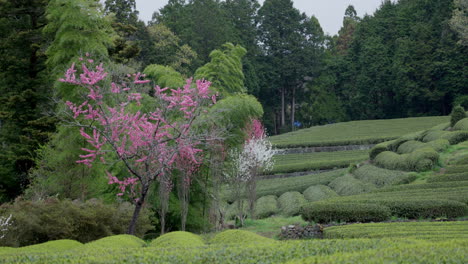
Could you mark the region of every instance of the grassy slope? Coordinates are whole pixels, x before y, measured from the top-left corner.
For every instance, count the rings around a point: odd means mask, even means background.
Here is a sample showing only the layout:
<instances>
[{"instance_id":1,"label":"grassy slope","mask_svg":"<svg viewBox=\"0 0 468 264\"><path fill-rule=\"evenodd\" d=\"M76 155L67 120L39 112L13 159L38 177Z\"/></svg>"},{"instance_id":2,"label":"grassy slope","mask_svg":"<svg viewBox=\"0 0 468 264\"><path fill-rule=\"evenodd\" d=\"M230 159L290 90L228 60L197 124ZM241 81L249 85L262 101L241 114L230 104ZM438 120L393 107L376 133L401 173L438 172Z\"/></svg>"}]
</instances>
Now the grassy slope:
<instances>
[{"instance_id":1,"label":"grassy slope","mask_svg":"<svg viewBox=\"0 0 468 264\"><path fill-rule=\"evenodd\" d=\"M438 117L424 117L399 119L377 120L354 121L321 126L317 126L271 137L272 142L277 148L296 147L319 146L362 144L371 144L397 138L398 137L413 132L428 129L439 124L449 121L449 116L440 116Z\"/></svg>"}]
</instances>

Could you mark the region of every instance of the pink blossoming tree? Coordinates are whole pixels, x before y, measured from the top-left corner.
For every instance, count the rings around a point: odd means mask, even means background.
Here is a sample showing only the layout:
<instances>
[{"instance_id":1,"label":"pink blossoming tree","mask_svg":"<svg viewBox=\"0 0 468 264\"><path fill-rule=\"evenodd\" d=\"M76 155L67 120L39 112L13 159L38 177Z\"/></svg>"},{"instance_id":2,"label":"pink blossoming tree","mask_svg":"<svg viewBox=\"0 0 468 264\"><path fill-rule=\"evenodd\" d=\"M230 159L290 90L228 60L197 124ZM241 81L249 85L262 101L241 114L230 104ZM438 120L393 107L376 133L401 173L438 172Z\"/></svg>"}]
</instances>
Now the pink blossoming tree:
<instances>
[{"instance_id":1,"label":"pink blossoming tree","mask_svg":"<svg viewBox=\"0 0 468 264\"><path fill-rule=\"evenodd\" d=\"M150 188L154 182L159 182L159 188L161 233L165 233L165 217L168 210L168 199L173 186L172 171L178 168L183 174L184 187L189 188L194 172L201 162L202 150L196 146L202 143L199 136L192 131L197 119L201 116L206 107L216 103L216 97L210 91L210 81L197 80L194 84L190 78L182 88L173 89L154 87L154 98L157 102L158 107L150 111L142 112L141 100L149 97L137 91L132 87L148 83L142 74L127 75L126 80L120 83L110 82L107 73L104 69L102 64L96 65L92 59L81 59L82 63L80 69L76 69L74 63L67 71L64 77L59 81L83 87L86 92L83 96L83 101L79 103L67 102L69 108L73 117L73 124L80 127L80 134L84 137L91 147L81 149L85 152L77 162L90 166L95 162L106 163L106 156L112 155L125 165L129 175L120 179L108 172L109 184L118 184L120 191L119 196L126 194L131 198L135 205L134 213L128 229L128 234L134 234L137 220Z\"/></svg>"}]
</instances>

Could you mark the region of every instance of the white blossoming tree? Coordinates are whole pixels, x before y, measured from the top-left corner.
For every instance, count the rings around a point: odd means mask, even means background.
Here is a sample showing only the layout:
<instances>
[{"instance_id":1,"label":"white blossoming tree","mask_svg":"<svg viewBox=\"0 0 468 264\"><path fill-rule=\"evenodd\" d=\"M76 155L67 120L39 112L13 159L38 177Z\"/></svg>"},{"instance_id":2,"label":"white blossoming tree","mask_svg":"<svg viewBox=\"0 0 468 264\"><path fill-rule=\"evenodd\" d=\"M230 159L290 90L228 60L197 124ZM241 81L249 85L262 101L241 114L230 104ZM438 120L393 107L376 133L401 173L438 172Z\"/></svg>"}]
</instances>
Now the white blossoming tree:
<instances>
[{"instance_id":1,"label":"white blossoming tree","mask_svg":"<svg viewBox=\"0 0 468 264\"><path fill-rule=\"evenodd\" d=\"M251 218L255 218L256 185L257 179L259 174L272 169L274 163L273 156L275 153L271 143L267 138L265 130L260 121L256 120L252 120L251 124L246 129L247 138L240 150L230 150L231 164L230 169L226 175L229 181L233 186L231 186L238 204L238 216L242 226L245 216L244 211L244 207L242 199L242 191L245 190L247 194L249 207L249 213Z\"/></svg>"}]
</instances>

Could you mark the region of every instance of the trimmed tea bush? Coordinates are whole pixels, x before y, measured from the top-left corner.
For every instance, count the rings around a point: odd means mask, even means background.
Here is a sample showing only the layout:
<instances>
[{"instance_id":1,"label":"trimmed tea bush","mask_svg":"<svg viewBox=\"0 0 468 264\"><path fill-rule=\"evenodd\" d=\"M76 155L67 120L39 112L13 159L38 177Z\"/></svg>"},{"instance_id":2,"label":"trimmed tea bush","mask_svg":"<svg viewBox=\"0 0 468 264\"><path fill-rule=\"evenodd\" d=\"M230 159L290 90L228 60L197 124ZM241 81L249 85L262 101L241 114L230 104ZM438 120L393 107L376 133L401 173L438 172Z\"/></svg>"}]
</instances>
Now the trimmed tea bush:
<instances>
[{"instance_id":1,"label":"trimmed tea bush","mask_svg":"<svg viewBox=\"0 0 468 264\"><path fill-rule=\"evenodd\" d=\"M285 193L279 197L278 202L280 209L281 214L285 216L292 216L299 215L302 204L303 205L307 202L303 195L301 193L297 192L287 192Z\"/></svg>"},{"instance_id":2,"label":"trimmed tea bush","mask_svg":"<svg viewBox=\"0 0 468 264\"><path fill-rule=\"evenodd\" d=\"M260 198L256 201L255 212L256 217L261 218L266 218L279 212L277 197L273 195L267 195L269 196L264 196Z\"/></svg>"},{"instance_id":3,"label":"trimmed tea bush","mask_svg":"<svg viewBox=\"0 0 468 264\"><path fill-rule=\"evenodd\" d=\"M342 222L359 222L384 221L390 218L391 213L389 208L384 206L375 204L353 203L340 203L318 202L310 203L302 207L301 214L302 218L307 221L313 221L319 223Z\"/></svg>"},{"instance_id":4,"label":"trimmed tea bush","mask_svg":"<svg viewBox=\"0 0 468 264\"><path fill-rule=\"evenodd\" d=\"M139 238L132 235L125 234L121 234L121 235L110 236L94 241L85 244L86 247L96 248L100 247L107 248L138 248L144 246L146 243L142 240Z\"/></svg>"},{"instance_id":5,"label":"trimmed tea bush","mask_svg":"<svg viewBox=\"0 0 468 264\"><path fill-rule=\"evenodd\" d=\"M189 232L181 231L174 231L176 232L171 232L163 235L153 240L150 244L151 247L162 248L175 248L196 247L200 247L205 246L203 239L199 236Z\"/></svg>"},{"instance_id":6,"label":"trimmed tea bush","mask_svg":"<svg viewBox=\"0 0 468 264\"><path fill-rule=\"evenodd\" d=\"M361 181L356 179L351 175L348 175L350 174L337 178L330 183L329 186L330 187L338 194L342 196L349 195L353 195L368 192L376 188L375 187L375 186L369 183L365 183Z\"/></svg>"},{"instance_id":7,"label":"trimmed tea bush","mask_svg":"<svg viewBox=\"0 0 468 264\"><path fill-rule=\"evenodd\" d=\"M371 165L367 164L367 165L362 166L354 171L353 175L355 178L364 182L371 183L377 186L377 187L381 187L389 185L406 184L411 182L415 180L417 176L402 171L394 170L390 170L381 168Z\"/></svg>"},{"instance_id":8,"label":"trimmed tea bush","mask_svg":"<svg viewBox=\"0 0 468 264\"><path fill-rule=\"evenodd\" d=\"M305 190L303 194L305 199L310 202L313 202L323 200L329 198L338 196L336 192L331 189L330 187L323 185L316 185L310 187Z\"/></svg>"},{"instance_id":9,"label":"trimmed tea bush","mask_svg":"<svg viewBox=\"0 0 468 264\"><path fill-rule=\"evenodd\" d=\"M433 141L439 139L444 139L448 140L451 145L454 145L464 141L468 140L468 131L430 131L424 136L423 140L424 142L428 142Z\"/></svg>"},{"instance_id":10,"label":"trimmed tea bush","mask_svg":"<svg viewBox=\"0 0 468 264\"><path fill-rule=\"evenodd\" d=\"M210 244L235 244L256 243L274 243L275 240L261 236L252 232L241 230L227 230L217 234L210 240Z\"/></svg>"},{"instance_id":11,"label":"trimmed tea bush","mask_svg":"<svg viewBox=\"0 0 468 264\"><path fill-rule=\"evenodd\" d=\"M379 154L375 159L375 163L379 166L388 169L392 170L415 171L424 171L432 169L439 157L439 154L432 148L427 147L425 148L418 149L408 154L398 154L390 151L386 151Z\"/></svg>"},{"instance_id":12,"label":"trimmed tea bush","mask_svg":"<svg viewBox=\"0 0 468 264\"><path fill-rule=\"evenodd\" d=\"M393 144L396 141L394 140L390 141L388 141L380 143L374 146L371 150L369 154L369 158L372 160L373 160L381 153L385 151L389 151L390 150L389 146Z\"/></svg>"},{"instance_id":13,"label":"trimmed tea bush","mask_svg":"<svg viewBox=\"0 0 468 264\"><path fill-rule=\"evenodd\" d=\"M462 106L458 105L453 108L451 113L450 116L450 126L453 127L454 127L456 123L463 119L467 117L466 114L465 110Z\"/></svg>"},{"instance_id":14,"label":"trimmed tea bush","mask_svg":"<svg viewBox=\"0 0 468 264\"><path fill-rule=\"evenodd\" d=\"M443 151L448 148L450 144L448 140L446 139L439 139L425 143L420 141L413 141L415 140L408 141L399 146L397 153L401 154L405 154L414 152L416 150L421 149L427 147L429 147L433 149L437 152L439 152Z\"/></svg>"},{"instance_id":15,"label":"trimmed tea bush","mask_svg":"<svg viewBox=\"0 0 468 264\"><path fill-rule=\"evenodd\" d=\"M453 128L455 130L461 130L468 131L468 118L465 118L461 120L456 123Z\"/></svg>"},{"instance_id":16,"label":"trimmed tea bush","mask_svg":"<svg viewBox=\"0 0 468 264\"><path fill-rule=\"evenodd\" d=\"M79 248L83 246L83 244L79 242L74 240L63 239L61 240L56 240L38 244L23 247L17 248L15 248L13 252L19 253L19 252L23 253L28 252L57 252L64 251L72 249Z\"/></svg>"}]
</instances>

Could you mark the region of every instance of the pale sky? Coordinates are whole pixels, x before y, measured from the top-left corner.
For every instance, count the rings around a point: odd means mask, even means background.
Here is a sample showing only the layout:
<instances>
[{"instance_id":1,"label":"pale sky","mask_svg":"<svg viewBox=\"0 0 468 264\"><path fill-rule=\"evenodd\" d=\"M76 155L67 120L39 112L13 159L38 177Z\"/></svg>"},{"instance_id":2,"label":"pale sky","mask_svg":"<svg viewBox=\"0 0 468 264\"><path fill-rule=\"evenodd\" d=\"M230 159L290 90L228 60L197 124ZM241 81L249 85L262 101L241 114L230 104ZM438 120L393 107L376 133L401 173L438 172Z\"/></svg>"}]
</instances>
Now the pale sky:
<instances>
[{"instance_id":1,"label":"pale sky","mask_svg":"<svg viewBox=\"0 0 468 264\"><path fill-rule=\"evenodd\" d=\"M342 25L342 20L346 9L349 4L352 4L356 9L358 16L362 17L366 14L372 15L376 9L380 6L382 0L293 0L294 6L296 8L301 12L305 12L308 16L315 15L318 19L325 33L332 35L336 34ZM137 9L140 13L140 19L146 22L147 21L151 20L153 12L158 10L167 4L168 0L136 0ZM259 4L263 4L263 0L259 0Z\"/></svg>"}]
</instances>

